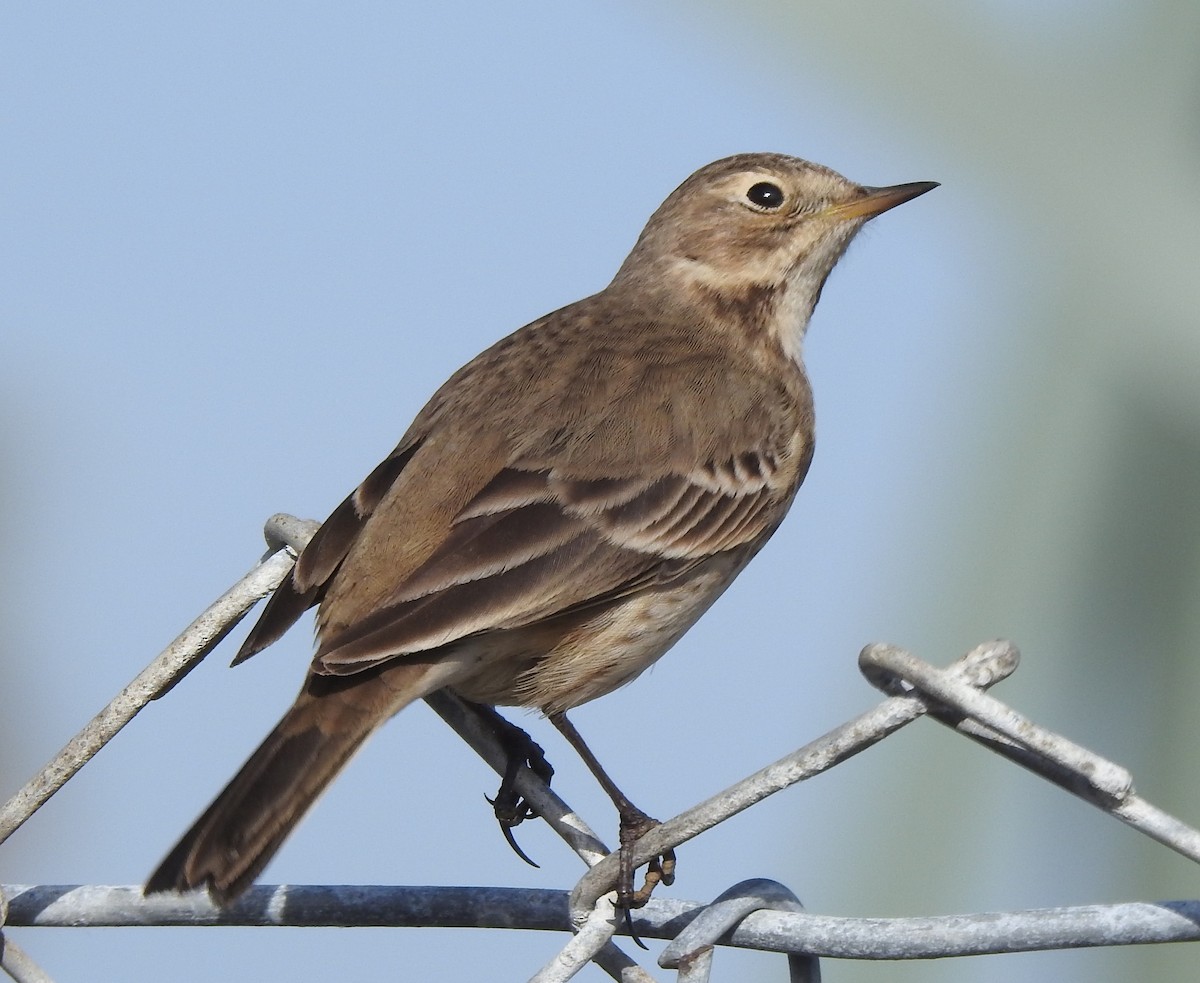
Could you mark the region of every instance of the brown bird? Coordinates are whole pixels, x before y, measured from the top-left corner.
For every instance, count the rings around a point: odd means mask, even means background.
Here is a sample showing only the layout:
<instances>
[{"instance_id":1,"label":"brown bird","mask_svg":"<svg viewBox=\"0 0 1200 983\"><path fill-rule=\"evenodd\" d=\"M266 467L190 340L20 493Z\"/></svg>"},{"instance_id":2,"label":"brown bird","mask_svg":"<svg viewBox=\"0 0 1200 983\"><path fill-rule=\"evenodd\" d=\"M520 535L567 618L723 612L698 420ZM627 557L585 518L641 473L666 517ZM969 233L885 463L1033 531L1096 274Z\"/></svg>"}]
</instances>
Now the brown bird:
<instances>
[{"instance_id":1,"label":"brown bird","mask_svg":"<svg viewBox=\"0 0 1200 983\"><path fill-rule=\"evenodd\" d=\"M330 516L300 555L291 576L272 597L234 662L240 662L274 642L311 606L318 605L316 654L296 703L150 878L146 892L206 888L224 904L247 889L316 799L371 733L405 706L445 686L475 704L535 707L578 742L564 712L629 683L665 653L727 587L780 524L806 474L813 451L813 400L800 358L805 330L827 276L865 220L937 187L928 181L882 188L863 187L822 166L779 154L743 154L706 165L681 184L654 213L612 282L599 293L547 315L499 341L454 374L421 411L396 448ZM584 747L587 760L622 812L622 844L653 822L623 798ZM629 874L620 902L637 905Z\"/></svg>"}]
</instances>

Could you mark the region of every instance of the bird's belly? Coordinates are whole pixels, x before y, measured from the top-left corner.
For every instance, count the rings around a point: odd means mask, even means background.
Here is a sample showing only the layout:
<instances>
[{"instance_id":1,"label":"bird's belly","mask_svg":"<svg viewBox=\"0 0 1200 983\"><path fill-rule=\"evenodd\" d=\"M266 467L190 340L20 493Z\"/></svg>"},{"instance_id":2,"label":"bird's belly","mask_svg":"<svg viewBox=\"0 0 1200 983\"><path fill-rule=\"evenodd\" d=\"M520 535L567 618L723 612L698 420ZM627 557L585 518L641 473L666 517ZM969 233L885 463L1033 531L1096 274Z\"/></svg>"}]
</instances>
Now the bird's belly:
<instances>
[{"instance_id":1,"label":"bird's belly","mask_svg":"<svg viewBox=\"0 0 1200 983\"><path fill-rule=\"evenodd\" d=\"M709 562L679 582L642 591L592 610L536 626L481 636L476 642L483 647L477 669L452 687L464 697L480 703L522 706L539 709L548 714L565 711L606 694L636 678L674 644L721 593L742 565L722 556L722 562Z\"/></svg>"}]
</instances>

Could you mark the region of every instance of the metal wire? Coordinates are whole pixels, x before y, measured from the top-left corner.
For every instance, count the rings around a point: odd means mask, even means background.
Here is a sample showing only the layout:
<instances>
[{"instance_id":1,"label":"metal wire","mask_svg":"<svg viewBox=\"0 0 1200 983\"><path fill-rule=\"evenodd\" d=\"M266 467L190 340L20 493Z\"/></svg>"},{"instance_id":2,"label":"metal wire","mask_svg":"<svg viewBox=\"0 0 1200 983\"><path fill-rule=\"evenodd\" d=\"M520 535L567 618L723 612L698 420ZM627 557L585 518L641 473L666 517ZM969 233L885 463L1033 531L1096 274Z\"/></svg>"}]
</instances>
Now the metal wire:
<instances>
[{"instance_id":1,"label":"metal wire","mask_svg":"<svg viewBox=\"0 0 1200 983\"><path fill-rule=\"evenodd\" d=\"M801 912L804 908L794 893L777 881L765 879L752 879L738 883L721 894L696 917L661 953L658 962L661 967L678 969L681 983L685 978L696 983L707 983L711 969L713 947L731 930L739 926L749 914L761 910ZM821 983L819 960L814 955L790 953L788 959L790 983Z\"/></svg>"},{"instance_id":2,"label":"metal wire","mask_svg":"<svg viewBox=\"0 0 1200 983\"><path fill-rule=\"evenodd\" d=\"M860 666L870 682L889 693L899 686L926 697L928 714L935 719L1043 777L1192 860L1200 863L1200 831L1159 809L1134 792L1132 775L1124 768L1026 718L1002 702L896 647L872 644L860 654Z\"/></svg>"},{"instance_id":3,"label":"metal wire","mask_svg":"<svg viewBox=\"0 0 1200 983\"><path fill-rule=\"evenodd\" d=\"M308 927L468 927L571 932L567 891L486 887L258 885L227 909L216 908L203 894L143 896L139 886L65 885L4 885L10 907L8 928L207 926ZM923 917L860 918L781 910L758 910L748 915L716 944L774 952L850 959L903 960L1200 940L1200 900L1182 900L1096 905ZM635 932L645 939L674 939L709 906L687 900L653 899L633 919Z\"/></svg>"},{"instance_id":4,"label":"metal wire","mask_svg":"<svg viewBox=\"0 0 1200 983\"><path fill-rule=\"evenodd\" d=\"M229 909L217 909L204 895L142 897L140 888L87 886L0 886L0 927L60 926L207 925L474 926L571 931L575 937L533 979L534 983L563 983L592 961L622 983L648 983L653 977L611 942L625 927L606 895L616 883L617 859L579 816L527 768L518 776L518 791L590 868L571 892L483 888L321 887L255 887ZM782 789L831 768L925 714L1054 783L1191 859L1200 861L1200 832L1136 795L1128 770L1041 726L984 692L1016 669L1020 656L1010 642L987 642L943 670L892 646L869 645L859 657L866 678L889 695L880 705L650 831L634 847L634 861L640 865ZM918 918L862 919L804 913L790 891L771 880L737 884L710 905L654 900L633 915L634 929L640 937L674 939L659 962L678 971L679 983L708 983L716 944L789 953L792 980L818 983L816 956L867 959L917 959L1052 949L1200 940L1200 901L1167 901ZM0 843L22 824L147 703L169 691L264 596L280 583L317 524L278 514L267 522L268 556L202 614L0 810ZM436 694L429 703L501 774L506 754L494 736L451 694ZM0 935L0 967L19 982L48 983L48 978L9 938Z\"/></svg>"},{"instance_id":5,"label":"metal wire","mask_svg":"<svg viewBox=\"0 0 1200 983\"><path fill-rule=\"evenodd\" d=\"M50 977L18 946L4 933L3 926L7 924L8 908L6 894L0 889L0 969L17 983L53 983Z\"/></svg>"},{"instance_id":6,"label":"metal wire","mask_svg":"<svg viewBox=\"0 0 1200 983\"><path fill-rule=\"evenodd\" d=\"M869 747L929 711L928 703L917 696L893 696L883 703L650 831L638 841L634 851L634 864L643 864L780 790L821 773ZM991 686L1016 669L1018 658L1015 647L1006 642L990 642L975 649L943 672L969 686ZM599 897L616 886L617 856L611 856L593 867L577 884L572 895L572 914L582 924Z\"/></svg>"},{"instance_id":7,"label":"metal wire","mask_svg":"<svg viewBox=\"0 0 1200 983\"><path fill-rule=\"evenodd\" d=\"M102 710L42 769L0 809L0 844L13 833L106 744L150 701L164 695L211 651L258 600L272 592L289 572L294 562L294 554L287 549L278 549L238 581L194 621ZM268 541L281 534L311 536L318 524L281 515L272 518L267 525Z\"/></svg>"}]
</instances>

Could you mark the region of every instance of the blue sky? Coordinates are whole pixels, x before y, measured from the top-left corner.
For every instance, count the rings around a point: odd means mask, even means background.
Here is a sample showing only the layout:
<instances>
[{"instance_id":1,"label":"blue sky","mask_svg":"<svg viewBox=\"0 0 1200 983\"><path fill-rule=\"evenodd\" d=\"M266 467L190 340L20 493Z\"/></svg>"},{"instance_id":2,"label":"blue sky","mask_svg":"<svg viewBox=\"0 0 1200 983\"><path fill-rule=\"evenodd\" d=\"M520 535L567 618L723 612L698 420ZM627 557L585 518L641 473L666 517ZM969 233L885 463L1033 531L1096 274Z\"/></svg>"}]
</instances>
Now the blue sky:
<instances>
[{"instance_id":1,"label":"blue sky","mask_svg":"<svg viewBox=\"0 0 1200 983\"><path fill-rule=\"evenodd\" d=\"M638 684L574 715L576 723L640 805L667 817L875 702L853 667L866 641L919 639L902 586L926 574L938 551L918 530L955 507L912 476L957 466L944 456L974 388L1012 354L1000 326L1027 298L995 286L1013 271L1013 231L977 176L945 146L843 81L798 38L787 75L751 29L660 5L463 2L448 4L33 4L9 12L5 42L4 251L0 308L0 533L5 544L3 789L13 790L261 553L261 522L278 510L321 519L394 444L424 400L451 371L494 340L533 318L604 286L660 200L697 166L737 151L775 150L815 159L869 185L940 179L942 189L871 224L834 273L813 322L807 354L819 415L816 463L784 530L701 625ZM143 878L291 702L310 653L304 628L235 673L229 643L162 703L151 707L0 852L4 881L131 883ZM482 799L495 780L423 706L385 727L267 870L266 881L571 886L578 866L546 832L525 826L521 842L544 866L529 870L506 849ZM19 938L58 980L173 978L385 979L475 980L486 965L506 979L523 979L555 951L556 938L480 932L25 931ZM707 898L746 876L774 873L797 839L823 835L863 799L850 768L823 781L823 797L764 807L684 848L676 897ZM556 764L560 791L610 837L616 820L549 727L530 720ZM792 862L802 898L820 910L863 910L857 890L816 857Z\"/></svg>"}]
</instances>

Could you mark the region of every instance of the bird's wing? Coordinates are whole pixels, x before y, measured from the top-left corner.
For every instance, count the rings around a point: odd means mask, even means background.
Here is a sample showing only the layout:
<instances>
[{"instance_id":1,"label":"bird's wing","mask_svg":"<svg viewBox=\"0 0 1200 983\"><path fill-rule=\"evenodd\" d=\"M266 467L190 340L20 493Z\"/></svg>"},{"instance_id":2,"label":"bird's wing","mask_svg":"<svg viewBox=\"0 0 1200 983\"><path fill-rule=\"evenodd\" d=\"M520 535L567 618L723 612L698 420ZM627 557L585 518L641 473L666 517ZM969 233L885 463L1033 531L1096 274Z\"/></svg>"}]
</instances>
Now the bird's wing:
<instances>
[{"instance_id":1,"label":"bird's wing","mask_svg":"<svg viewBox=\"0 0 1200 983\"><path fill-rule=\"evenodd\" d=\"M280 636L308 606L320 602L315 672L344 675L480 633L529 626L677 576L708 557L759 542L775 527L802 478L811 452L811 402L801 373L779 380L688 321L643 323L619 310L621 329L599 344L595 334L616 321L604 293L564 309L503 339L454 374L419 414L396 451L334 513L305 549L287 586L274 596L242 651L251 654ZM642 340L654 328L654 346Z\"/></svg>"},{"instance_id":2,"label":"bird's wing","mask_svg":"<svg viewBox=\"0 0 1200 983\"><path fill-rule=\"evenodd\" d=\"M278 640L308 608L319 602L330 579L337 570L365 524L393 485L420 445L419 440L397 447L329 516L302 551L291 574L271 596L258 621L243 643L232 664L239 664Z\"/></svg>"},{"instance_id":3,"label":"bird's wing","mask_svg":"<svg viewBox=\"0 0 1200 983\"><path fill-rule=\"evenodd\" d=\"M437 548L372 611L323 638L313 667L324 674L351 674L401 655L426 651L477 633L525 626L596 604L652 583L672 579L696 563L715 554L758 542L775 527L795 485L780 479L774 454L764 448L740 452L728 460L708 462L686 474L670 473L644 478L576 479L553 470L504 466L454 517Z\"/></svg>"}]
</instances>

